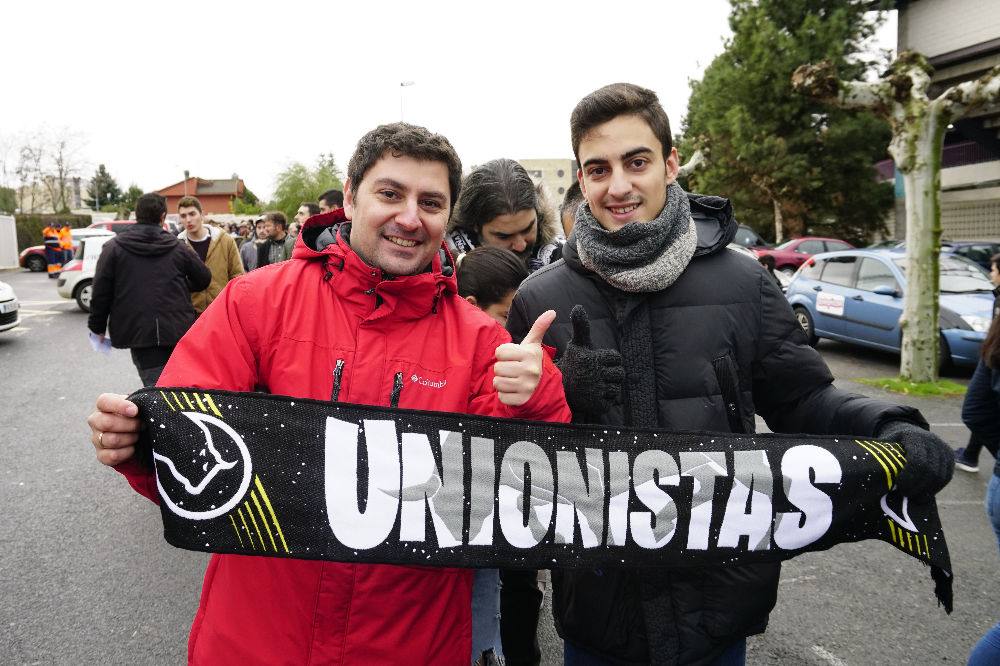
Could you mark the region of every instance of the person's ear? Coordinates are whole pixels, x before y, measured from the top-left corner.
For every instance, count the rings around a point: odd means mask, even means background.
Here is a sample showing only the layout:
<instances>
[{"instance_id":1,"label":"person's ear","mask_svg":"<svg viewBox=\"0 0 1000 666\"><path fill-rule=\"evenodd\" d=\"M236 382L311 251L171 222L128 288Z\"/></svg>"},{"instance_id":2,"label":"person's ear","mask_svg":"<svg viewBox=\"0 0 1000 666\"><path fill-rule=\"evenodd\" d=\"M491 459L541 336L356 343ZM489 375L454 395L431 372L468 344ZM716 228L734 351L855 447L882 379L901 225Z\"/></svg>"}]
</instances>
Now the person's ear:
<instances>
[{"instance_id":1,"label":"person's ear","mask_svg":"<svg viewBox=\"0 0 1000 666\"><path fill-rule=\"evenodd\" d=\"M677 178L679 171L679 160L676 148L672 147L670 152L665 161L666 180L668 185L669 184L673 183Z\"/></svg>"},{"instance_id":2,"label":"person's ear","mask_svg":"<svg viewBox=\"0 0 1000 666\"><path fill-rule=\"evenodd\" d=\"M464 297L471 305L478 307L477 300L475 296L473 295L469 295Z\"/></svg>"},{"instance_id":3,"label":"person's ear","mask_svg":"<svg viewBox=\"0 0 1000 666\"><path fill-rule=\"evenodd\" d=\"M344 184L344 213L347 220L353 220L354 196L351 179L347 178Z\"/></svg>"}]
</instances>

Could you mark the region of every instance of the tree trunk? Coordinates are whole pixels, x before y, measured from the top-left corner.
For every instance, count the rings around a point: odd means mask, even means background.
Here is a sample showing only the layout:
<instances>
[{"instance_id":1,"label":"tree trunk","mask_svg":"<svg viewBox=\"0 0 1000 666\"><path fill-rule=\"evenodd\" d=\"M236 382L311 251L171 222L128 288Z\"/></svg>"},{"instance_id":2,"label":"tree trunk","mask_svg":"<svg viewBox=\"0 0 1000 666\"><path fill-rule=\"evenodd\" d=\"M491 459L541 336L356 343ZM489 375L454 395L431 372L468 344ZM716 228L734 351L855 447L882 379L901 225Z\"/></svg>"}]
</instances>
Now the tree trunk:
<instances>
[{"instance_id":1,"label":"tree trunk","mask_svg":"<svg viewBox=\"0 0 1000 666\"><path fill-rule=\"evenodd\" d=\"M938 379L939 323L939 251L941 230L940 213L940 167L943 143L943 131L940 114L929 108L894 148L911 151L912 159L904 160L895 155L897 163L908 166L903 173L906 201L906 222L907 272L903 314L901 318L902 339L900 374L906 380L917 382L930 382Z\"/></svg>"},{"instance_id":2,"label":"tree trunk","mask_svg":"<svg viewBox=\"0 0 1000 666\"><path fill-rule=\"evenodd\" d=\"M783 235L784 225L782 211L780 202L776 199L772 198L774 214L775 234L775 244L780 244L784 240Z\"/></svg>"}]
</instances>

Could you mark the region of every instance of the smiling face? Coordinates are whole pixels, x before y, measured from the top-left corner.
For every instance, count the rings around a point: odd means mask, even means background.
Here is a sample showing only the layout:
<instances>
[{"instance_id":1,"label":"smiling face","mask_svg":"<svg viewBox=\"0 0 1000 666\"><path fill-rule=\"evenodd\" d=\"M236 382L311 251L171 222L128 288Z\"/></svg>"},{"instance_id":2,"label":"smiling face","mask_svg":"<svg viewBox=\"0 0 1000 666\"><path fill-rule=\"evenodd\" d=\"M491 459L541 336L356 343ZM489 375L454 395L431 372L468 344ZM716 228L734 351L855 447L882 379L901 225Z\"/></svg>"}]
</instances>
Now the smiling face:
<instances>
[{"instance_id":1,"label":"smiling face","mask_svg":"<svg viewBox=\"0 0 1000 666\"><path fill-rule=\"evenodd\" d=\"M537 215L535 209L526 209L510 214L498 215L481 227L481 235L483 244L510 250L523 258L530 253L534 247L537 237Z\"/></svg>"},{"instance_id":2,"label":"smiling face","mask_svg":"<svg viewBox=\"0 0 1000 666\"><path fill-rule=\"evenodd\" d=\"M345 184L345 216L352 222L350 242L353 249L366 263L392 275L411 275L423 271L430 263L435 253L440 249L450 210L450 192L447 166L443 162L420 160L407 156L396 157L387 152L365 172L355 194L351 182Z\"/></svg>"},{"instance_id":3,"label":"smiling face","mask_svg":"<svg viewBox=\"0 0 1000 666\"><path fill-rule=\"evenodd\" d=\"M664 157L662 145L646 122L637 115L621 115L590 130L581 139L578 152L581 165L578 176L584 195L595 218L606 229L614 232L630 222L647 222L659 215L666 202L666 187L677 178L678 162L676 150L672 148L668 156Z\"/></svg>"}]
</instances>

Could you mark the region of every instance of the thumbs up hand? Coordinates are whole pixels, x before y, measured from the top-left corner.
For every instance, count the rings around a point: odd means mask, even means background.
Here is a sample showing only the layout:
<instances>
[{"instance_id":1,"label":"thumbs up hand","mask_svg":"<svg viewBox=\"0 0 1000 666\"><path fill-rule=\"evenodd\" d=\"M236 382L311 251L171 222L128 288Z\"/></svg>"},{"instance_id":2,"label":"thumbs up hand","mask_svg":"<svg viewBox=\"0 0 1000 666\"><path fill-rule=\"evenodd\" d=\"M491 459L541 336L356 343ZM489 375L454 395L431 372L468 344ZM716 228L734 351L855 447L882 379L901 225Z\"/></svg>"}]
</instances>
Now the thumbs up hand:
<instances>
[{"instance_id":1,"label":"thumbs up hand","mask_svg":"<svg viewBox=\"0 0 1000 666\"><path fill-rule=\"evenodd\" d=\"M542 340L549 327L556 317L555 310L549 310L540 315L520 344L508 343L499 346L496 350L496 361L494 365L494 386L502 403L512 406L521 406L531 398L541 379L544 352L541 345Z\"/></svg>"},{"instance_id":2,"label":"thumbs up hand","mask_svg":"<svg viewBox=\"0 0 1000 666\"><path fill-rule=\"evenodd\" d=\"M589 318L583 305L575 305L571 313L571 320L573 327L573 336L557 364L562 373L567 402L575 416L600 414L619 402L625 375L621 355L617 350L605 349L594 349L591 339Z\"/></svg>"}]
</instances>

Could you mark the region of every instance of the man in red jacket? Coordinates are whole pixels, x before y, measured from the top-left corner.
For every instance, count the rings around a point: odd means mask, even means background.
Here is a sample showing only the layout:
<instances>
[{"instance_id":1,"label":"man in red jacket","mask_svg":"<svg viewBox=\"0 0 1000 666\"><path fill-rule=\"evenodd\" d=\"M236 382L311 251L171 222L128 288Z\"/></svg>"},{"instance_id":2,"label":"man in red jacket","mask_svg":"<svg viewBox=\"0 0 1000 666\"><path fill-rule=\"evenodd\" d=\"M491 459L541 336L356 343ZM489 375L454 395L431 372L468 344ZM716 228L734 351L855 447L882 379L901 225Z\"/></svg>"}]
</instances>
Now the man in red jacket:
<instances>
[{"instance_id":1,"label":"man in red jacket","mask_svg":"<svg viewBox=\"0 0 1000 666\"><path fill-rule=\"evenodd\" d=\"M458 296L451 259L441 245L448 217L460 187L461 164L448 140L419 127L398 123L377 128L362 138L349 164L344 208L311 218L299 235L291 261L268 266L232 281L178 344L160 379L160 384L243 391L265 389L275 394L374 405L556 421L569 420L560 374L539 343L555 313L543 313L525 341L517 346L494 320ZM211 558L189 642L189 662L200 664L470 664L471 651L471 570L350 564L214 554ZM98 460L122 473L138 492L157 502L156 478L133 457L139 424L134 405L121 396L103 394L89 420Z\"/></svg>"}]
</instances>

